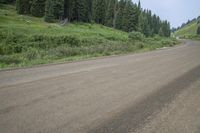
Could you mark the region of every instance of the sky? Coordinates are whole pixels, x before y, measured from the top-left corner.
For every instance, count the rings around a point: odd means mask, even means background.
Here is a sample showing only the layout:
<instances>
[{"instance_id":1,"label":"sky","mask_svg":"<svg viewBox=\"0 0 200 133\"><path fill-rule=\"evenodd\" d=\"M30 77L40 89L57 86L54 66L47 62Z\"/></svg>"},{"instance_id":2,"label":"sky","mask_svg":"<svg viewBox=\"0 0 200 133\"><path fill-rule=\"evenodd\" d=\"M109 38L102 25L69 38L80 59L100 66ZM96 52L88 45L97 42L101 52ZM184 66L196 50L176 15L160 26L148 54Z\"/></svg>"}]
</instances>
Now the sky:
<instances>
[{"instance_id":1,"label":"sky","mask_svg":"<svg viewBox=\"0 0 200 133\"><path fill-rule=\"evenodd\" d=\"M154 13L159 16L163 20L168 20L170 23L172 27L177 27L182 25L180 24L187 22L187 21L197 17L200 16L200 0L140 0L141 1L141 5L143 9L149 9ZM138 3L139 0L134 0L133 1L134 3Z\"/></svg>"}]
</instances>

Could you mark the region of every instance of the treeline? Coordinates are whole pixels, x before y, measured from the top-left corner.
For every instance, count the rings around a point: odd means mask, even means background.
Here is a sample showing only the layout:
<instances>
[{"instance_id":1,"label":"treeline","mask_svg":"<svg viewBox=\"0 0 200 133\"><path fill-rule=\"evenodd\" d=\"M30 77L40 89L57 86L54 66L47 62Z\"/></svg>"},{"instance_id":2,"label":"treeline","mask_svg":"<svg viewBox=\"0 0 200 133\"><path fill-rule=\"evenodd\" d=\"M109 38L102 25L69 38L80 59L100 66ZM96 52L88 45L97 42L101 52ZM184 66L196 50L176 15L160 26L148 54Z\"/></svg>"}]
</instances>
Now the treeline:
<instances>
[{"instance_id":1,"label":"treeline","mask_svg":"<svg viewBox=\"0 0 200 133\"><path fill-rule=\"evenodd\" d=\"M154 14L152 14L150 10L142 10L140 2L137 5L130 0L16 0L16 9L19 14L30 14L37 17L44 17L45 22L54 22L58 20L66 20L63 22L79 22L96 23L111 27L128 32L137 31L141 32L146 36L152 36L156 34L163 36L169 37L171 32L170 27L170 23L167 21L162 21L159 17Z\"/></svg>"}]
</instances>

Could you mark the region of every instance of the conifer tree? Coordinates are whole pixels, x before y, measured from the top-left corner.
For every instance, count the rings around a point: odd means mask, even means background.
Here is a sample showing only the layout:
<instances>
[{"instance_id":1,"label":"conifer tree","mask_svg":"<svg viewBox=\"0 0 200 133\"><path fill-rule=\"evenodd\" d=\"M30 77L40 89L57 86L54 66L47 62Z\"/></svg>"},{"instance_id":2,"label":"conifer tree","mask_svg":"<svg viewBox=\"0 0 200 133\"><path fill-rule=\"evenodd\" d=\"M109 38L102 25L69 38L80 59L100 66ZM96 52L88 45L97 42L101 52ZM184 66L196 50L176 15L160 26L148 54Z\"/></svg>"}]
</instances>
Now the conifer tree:
<instances>
[{"instance_id":1,"label":"conifer tree","mask_svg":"<svg viewBox=\"0 0 200 133\"><path fill-rule=\"evenodd\" d=\"M96 23L103 24L105 23L106 9L106 0L94 0L93 7L93 19Z\"/></svg>"},{"instance_id":2,"label":"conifer tree","mask_svg":"<svg viewBox=\"0 0 200 133\"><path fill-rule=\"evenodd\" d=\"M164 37L165 36L163 30L162 26L161 28L160 26L159 33L158 32L159 36Z\"/></svg>"},{"instance_id":3,"label":"conifer tree","mask_svg":"<svg viewBox=\"0 0 200 133\"><path fill-rule=\"evenodd\" d=\"M54 3L55 5L54 0L46 0L45 9L45 15L44 20L47 22L54 22L55 21L54 12Z\"/></svg>"},{"instance_id":4,"label":"conifer tree","mask_svg":"<svg viewBox=\"0 0 200 133\"><path fill-rule=\"evenodd\" d=\"M133 6L130 4L132 4L130 0L127 0L126 3L126 4L123 11L123 17L122 26L122 30L125 31L129 32L133 30L133 29L134 23L133 25L134 21L134 19L135 15L134 17Z\"/></svg>"},{"instance_id":5,"label":"conifer tree","mask_svg":"<svg viewBox=\"0 0 200 133\"><path fill-rule=\"evenodd\" d=\"M62 0L55 0L53 6L53 14L55 19L60 19L61 21L63 13L64 8L63 10L64 1Z\"/></svg>"},{"instance_id":6,"label":"conifer tree","mask_svg":"<svg viewBox=\"0 0 200 133\"><path fill-rule=\"evenodd\" d=\"M87 9L86 4L86 0L73 0L72 3L72 20L75 21L80 22L78 21L85 22L86 22L87 18L86 17Z\"/></svg>"},{"instance_id":7,"label":"conifer tree","mask_svg":"<svg viewBox=\"0 0 200 133\"><path fill-rule=\"evenodd\" d=\"M197 34L200 35L200 26L198 26L197 30Z\"/></svg>"},{"instance_id":8,"label":"conifer tree","mask_svg":"<svg viewBox=\"0 0 200 133\"><path fill-rule=\"evenodd\" d=\"M43 17L45 12L45 1L47 0L33 0L32 4L31 5L31 14L34 16L39 17Z\"/></svg>"},{"instance_id":9,"label":"conifer tree","mask_svg":"<svg viewBox=\"0 0 200 133\"><path fill-rule=\"evenodd\" d=\"M116 28L121 30L123 27L123 17L124 9L126 4L125 0L120 0L118 4L117 14L116 17L115 26Z\"/></svg>"},{"instance_id":10,"label":"conifer tree","mask_svg":"<svg viewBox=\"0 0 200 133\"><path fill-rule=\"evenodd\" d=\"M113 23L116 11L116 2L118 1L114 0L109 0L108 5L108 7L106 13L105 21L105 25L110 27L114 27L114 21Z\"/></svg>"},{"instance_id":11,"label":"conifer tree","mask_svg":"<svg viewBox=\"0 0 200 133\"><path fill-rule=\"evenodd\" d=\"M31 4L32 1L28 0L18 0L16 1L16 5L17 13L20 14L30 14L30 10Z\"/></svg>"},{"instance_id":12,"label":"conifer tree","mask_svg":"<svg viewBox=\"0 0 200 133\"><path fill-rule=\"evenodd\" d=\"M91 22L92 20L92 7L93 3L92 5L93 1L94 0L86 0L86 22Z\"/></svg>"},{"instance_id":13,"label":"conifer tree","mask_svg":"<svg viewBox=\"0 0 200 133\"><path fill-rule=\"evenodd\" d=\"M64 0L63 13L63 19L68 19L69 21L70 17L69 19L70 15L70 0Z\"/></svg>"}]
</instances>

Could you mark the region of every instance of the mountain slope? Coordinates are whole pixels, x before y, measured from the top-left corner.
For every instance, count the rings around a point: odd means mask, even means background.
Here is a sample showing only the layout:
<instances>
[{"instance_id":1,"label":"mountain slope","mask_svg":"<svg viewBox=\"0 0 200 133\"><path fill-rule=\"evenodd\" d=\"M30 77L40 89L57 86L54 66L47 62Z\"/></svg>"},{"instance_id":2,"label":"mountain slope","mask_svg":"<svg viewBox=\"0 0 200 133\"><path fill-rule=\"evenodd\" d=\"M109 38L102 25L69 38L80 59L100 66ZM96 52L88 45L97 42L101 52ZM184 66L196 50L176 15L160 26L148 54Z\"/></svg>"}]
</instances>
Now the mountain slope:
<instances>
[{"instance_id":1,"label":"mountain slope","mask_svg":"<svg viewBox=\"0 0 200 133\"><path fill-rule=\"evenodd\" d=\"M176 35L174 36L178 36L184 38L188 38L195 37L197 34L197 29L200 24L200 22L199 24L200 18L197 19L193 20L195 21L192 21L176 31L174 34Z\"/></svg>"}]
</instances>

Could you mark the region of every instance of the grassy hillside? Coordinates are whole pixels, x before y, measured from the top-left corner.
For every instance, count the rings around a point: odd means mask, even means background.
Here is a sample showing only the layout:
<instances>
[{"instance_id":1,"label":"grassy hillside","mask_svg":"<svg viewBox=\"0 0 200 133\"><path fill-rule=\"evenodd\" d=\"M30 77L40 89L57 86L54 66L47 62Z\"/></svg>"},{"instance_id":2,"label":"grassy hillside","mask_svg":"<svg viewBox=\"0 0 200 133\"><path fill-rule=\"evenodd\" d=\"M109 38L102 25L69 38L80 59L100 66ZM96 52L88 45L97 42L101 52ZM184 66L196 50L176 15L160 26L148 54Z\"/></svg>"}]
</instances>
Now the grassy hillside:
<instances>
[{"instance_id":1,"label":"grassy hillside","mask_svg":"<svg viewBox=\"0 0 200 133\"><path fill-rule=\"evenodd\" d=\"M175 36L178 36L182 38L189 38L194 39L192 38L196 39L194 38L200 38L198 35L197 37L197 29L199 24L198 23L198 21L200 21L199 19L196 20L186 25L182 28L178 30L175 32Z\"/></svg>"},{"instance_id":2,"label":"grassy hillside","mask_svg":"<svg viewBox=\"0 0 200 133\"><path fill-rule=\"evenodd\" d=\"M29 16L20 15L16 14L15 7L10 5L0 5L0 68L11 67L31 66L31 65L74 60L78 60L86 58L93 57L108 55L123 54L133 52L152 50L161 47L172 46L176 44L176 40L169 38L153 37L155 38L146 38L139 36L130 34L117 30L100 25L94 24L77 23L69 24L62 26L60 24L52 23L54 24L45 23L42 18L37 18Z\"/></svg>"}]
</instances>

